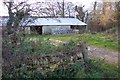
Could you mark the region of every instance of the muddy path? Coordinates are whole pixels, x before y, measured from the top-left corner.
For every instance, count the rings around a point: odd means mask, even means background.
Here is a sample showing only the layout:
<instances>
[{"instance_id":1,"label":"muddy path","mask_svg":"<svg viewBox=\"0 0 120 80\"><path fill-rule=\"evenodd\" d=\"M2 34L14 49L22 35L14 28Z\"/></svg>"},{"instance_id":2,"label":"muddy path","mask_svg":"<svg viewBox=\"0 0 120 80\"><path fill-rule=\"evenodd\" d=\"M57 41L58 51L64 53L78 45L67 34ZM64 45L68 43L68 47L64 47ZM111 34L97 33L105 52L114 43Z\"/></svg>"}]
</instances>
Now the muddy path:
<instances>
[{"instance_id":1,"label":"muddy path","mask_svg":"<svg viewBox=\"0 0 120 80\"><path fill-rule=\"evenodd\" d=\"M107 49L94 47L92 46L90 46L88 47L89 55L91 58L103 59L109 63L116 64L117 66L118 62L118 52L116 51L117 52L113 51Z\"/></svg>"}]
</instances>

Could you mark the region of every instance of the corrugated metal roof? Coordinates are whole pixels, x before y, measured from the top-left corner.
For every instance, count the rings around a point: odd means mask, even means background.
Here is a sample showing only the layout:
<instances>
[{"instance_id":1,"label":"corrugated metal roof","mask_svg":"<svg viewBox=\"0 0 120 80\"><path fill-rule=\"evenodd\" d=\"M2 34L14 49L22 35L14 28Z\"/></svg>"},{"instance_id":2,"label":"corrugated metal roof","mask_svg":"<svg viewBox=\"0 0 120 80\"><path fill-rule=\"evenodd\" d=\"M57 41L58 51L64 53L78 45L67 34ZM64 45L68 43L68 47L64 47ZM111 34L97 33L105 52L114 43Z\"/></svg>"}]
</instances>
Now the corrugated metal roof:
<instances>
[{"instance_id":1,"label":"corrugated metal roof","mask_svg":"<svg viewBox=\"0 0 120 80\"><path fill-rule=\"evenodd\" d=\"M27 18L29 19L25 19L27 20L23 22L22 25L29 26L43 26L44 25L49 26L54 25L52 26L56 25L54 26L68 25L87 25L87 24L75 18L38 18L34 19L32 18ZM0 17L0 26L5 26L7 23L8 18L6 18ZM32 20L33 19L33 21L26 24L27 21Z\"/></svg>"},{"instance_id":2,"label":"corrugated metal roof","mask_svg":"<svg viewBox=\"0 0 120 80\"><path fill-rule=\"evenodd\" d=\"M36 21L28 23L27 26L32 26L37 25L35 26L41 25L45 25L49 26L54 25L59 25L57 26L62 25L87 25L87 24L75 18L39 18L35 19L35 20Z\"/></svg>"}]
</instances>

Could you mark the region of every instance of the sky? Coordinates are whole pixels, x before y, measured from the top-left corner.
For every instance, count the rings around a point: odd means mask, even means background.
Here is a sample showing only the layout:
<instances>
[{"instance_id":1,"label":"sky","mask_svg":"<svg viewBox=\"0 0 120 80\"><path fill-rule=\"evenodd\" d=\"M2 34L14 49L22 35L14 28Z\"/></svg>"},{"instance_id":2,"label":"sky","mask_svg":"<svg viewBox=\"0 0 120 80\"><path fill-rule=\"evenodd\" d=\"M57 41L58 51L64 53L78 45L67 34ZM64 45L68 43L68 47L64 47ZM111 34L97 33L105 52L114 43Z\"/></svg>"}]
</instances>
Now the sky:
<instances>
[{"instance_id":1,"label":"sky","mask_svg":"<svg viewBox=\"0 0 120 80\"><path fill-rule=\"evenodd\" d=\"M100 0L63 0L66 1L72 2L76 5L79 5L80 7L81 4L86 6L84 7L87 11L88 10L92 9L92 5L95 1L99 2L97 1L102 1ZM0 16L7 16L8 14L7 8L3 3L3 1L7 1L8 0L4 0L0 1ZM48 2L51 1L63 1L61 0L28 0L29 3L33 3L37 2L48 1ZM26 0L14 0L14 2L19 2L24 1Z\"/></svg>"}]
</instances>

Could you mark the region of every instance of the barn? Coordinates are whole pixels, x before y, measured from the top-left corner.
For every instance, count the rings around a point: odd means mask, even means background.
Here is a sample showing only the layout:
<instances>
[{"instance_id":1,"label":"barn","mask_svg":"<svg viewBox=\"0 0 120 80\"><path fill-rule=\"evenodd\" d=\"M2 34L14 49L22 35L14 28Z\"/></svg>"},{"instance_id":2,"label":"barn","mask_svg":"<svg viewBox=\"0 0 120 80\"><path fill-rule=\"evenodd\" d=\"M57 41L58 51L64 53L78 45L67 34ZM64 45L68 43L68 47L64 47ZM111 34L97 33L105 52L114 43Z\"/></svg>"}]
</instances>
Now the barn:
<instances>
[{"instance_id":1,"label":"barn","mask_svg":"<svg viewBox=\"0 0 120 80\"><path fill-rule=\"evenodd\" d=\"M38 18L36 19L32 22L31 22L26 25L26 29L34 31L36 30L39 34L66 34L69 33L67 34L72 33L77 33L75 32L79 30L79 32L82 28L83 26L85 28L87 24L75 18Z\"/></svg>"},{"instance_id":2,"label":"barn","mask_svg":"<svg viewBox=\"0 0 120 80\"><path fill-rule=\"evenodd\" d=\"M40 34L71 34L82 32L82 31L84 27L85 29L87 24L83 22L78 19L74 18L47 18L41 17L43 18L28 18L23 21L21 21L20 25L21 23L22 27L25 27L26 32L30 32L34 31ZM6 22L7 24L8 17L1 17L0 22L0 26L5 26Z\"/></svg>"}]
</instances>

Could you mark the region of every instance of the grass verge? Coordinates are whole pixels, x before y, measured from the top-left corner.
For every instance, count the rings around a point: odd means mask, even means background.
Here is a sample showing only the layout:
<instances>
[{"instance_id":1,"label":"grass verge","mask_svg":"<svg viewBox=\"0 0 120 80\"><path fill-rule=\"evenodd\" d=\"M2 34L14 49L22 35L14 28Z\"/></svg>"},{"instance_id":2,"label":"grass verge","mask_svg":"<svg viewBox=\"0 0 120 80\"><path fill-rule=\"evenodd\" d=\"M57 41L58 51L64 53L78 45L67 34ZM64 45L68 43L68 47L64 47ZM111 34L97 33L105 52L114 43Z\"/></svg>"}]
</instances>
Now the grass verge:
<instances>
[{"instance_id":1,"label":"grass verge","mask_svg":"<svg viewBox=\"0 0 120 80\"><path fill-rule=\"evenodd\" d=\"M78 34L74 34L76 35L41 35L43 36L39 35L31 35L26 37L29 37L39 39L43 39L43 40L47 38L60 40L65 41L74 40L72 41L77 41L78 38L82 40L83 41L85 41L89 44L87 45L91 45L94 46L108 49L112 50L117 51L119 50L120 51L120 49L119 49L120 45L118 43L118 41L114 39L110 36L106 36L101 34L80 34L82 35Z\"/></svg>"}]
</instances>

